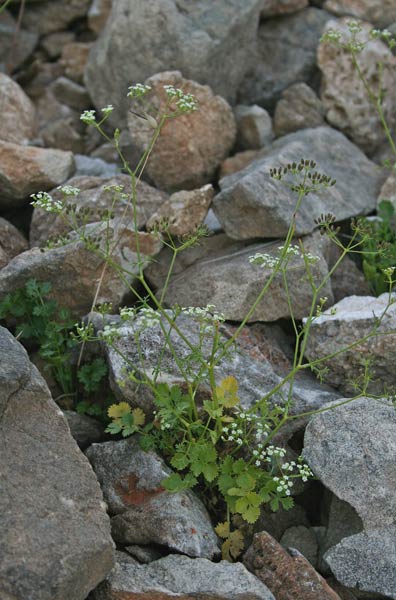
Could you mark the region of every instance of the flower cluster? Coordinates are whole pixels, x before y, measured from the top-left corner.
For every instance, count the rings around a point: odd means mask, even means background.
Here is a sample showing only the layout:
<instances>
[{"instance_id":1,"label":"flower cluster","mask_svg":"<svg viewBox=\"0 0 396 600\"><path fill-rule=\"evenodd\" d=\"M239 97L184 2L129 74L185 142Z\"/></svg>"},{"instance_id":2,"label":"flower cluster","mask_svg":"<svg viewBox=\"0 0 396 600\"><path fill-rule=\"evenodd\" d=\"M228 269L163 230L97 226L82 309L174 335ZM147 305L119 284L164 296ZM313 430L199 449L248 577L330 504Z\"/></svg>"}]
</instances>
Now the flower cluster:
<instances>
[{"instance_id":1,"label":"flower cluster","mask_svg":"<svg viewBox=\"0 0 396 600\"><path fill-rule=\"evenodd\" d=\"M64 185L62 186L58 186L58 188L57 189L61 191L64 196L77 196L80 192L81 191L79 188L68 185Z\"/></svg>"},{"instance_id":2,"label":"flower cluster","mask_svg":"<svg viewBox=\"0 0 396 600\"><path fill-rule=\"evenodd\" d=\"M285 246L279 246L278 251L288 259L294 256L301 256L308 264L314 264L321 259L317 256L313 255L312 253L300 250L299 246L295 245L289 245L285 251ZM274 269L281 263L281 258L267 253L260 253L258 252L248 258L251 264L258 265L263 268Z\"/></svg>"},{"instance_id":3,"label":"flower cluster","mask_svg":"<svg viewBox=\"0 0 396 600\"><path fill-rule=\"evenodd\" d=\"M114 108L112 105L107 105L107 106L101 109L102 113L107 117L109 115L113 112Z\"/></svg>"},{"instance_id":4,"label":"flower cluster","mask_svg":"<svg viewBox=\"0 0 396 600\"><path fill-rule=\"evenodd\" d=\"M140 309L136 316L139 318L138 323L138 330L141 331L154 327L161 321L160 313L152 308L148 307L145 307ZM129 317L124 317L121 315L123 319ZM126 312L123 313L126 315Z\"/></svg>"},{"instance_id":5,"label":"flower cluster","mask_svg":"<svg viewBox=\"0 0 396 600\"><path fill-rule=\"evenodd\" d=\"M287 475L283 475L282 479L278 477L277 476L273 477L273 481L277 483L277 486L276 491L280 493L283 493L288 496L291 495L291 489L293 485L293 483L289 478Z\"/></svg>"},{"instance_id":6,"label":"flower cluster","mask_svg":"<svg viewBox=\"0 0 396 600\"><path fill-rule=\"evenodd\" d=\"M201 334L206 335L212 335L214 332L216 323L220 323L225 321L225 316L221 313L217 313L215 305L209 304L205 307L189 307L181 309L181 314L192 317L200 322L200 328Z\"/></svg>"},{"instance_id":7,"label":"flower cluster","mask_svg":"<svg viewBox=\"0 0 396 600\"><path fill-rule=\"evenodd\" d=\"M118 328L113 325L110 325L106 324L103 329L103 330L98 331L98 337L99 339L111 344L112 343L116 340L120 338L120 332Z\"/></svg>"},{"instance_id":8,"label":"flower cluster","mask_svg":"<svg viewBox=\"0 0 396 600\"><path fill-rule=\"evenodd\" d=\"M81 114L80 118L85 124L90 125L95 124L96 122L96 111L94 110L86 110Z\"/></svg>"},{"instance_id":9,"label":"flower cluster","mask_svg":"<svg viewBox=\"0 0 396 600\"><path fill-rule=\"evenodd\" d=\"M263 268L267 268L272 269L279 265L279 258L271 255L267 253L258 253L258 252L253 255L249 256L249 262L254 265L258 265Z\"/></svg>"},{"instance_id":10,"label":"flower cluster","mask_svg":"<svg viewBox=\"0 0 396 600\"><path fill-rule=\"evenodd\" d=\"M31 205L36 208L40 208L45 211L51 213L61 213L64 207L63 203L59 200L54 200L51 195L46 192L39 192L35 194L31 194L31 198L33 198Z\"/></svg>"},{"instance_id":11,"label":"flower cluster","mask_svg":"<svg viewBox=\"0 0 396 600\"><path fill-rule=\"evenodd\" d=\"M144 96L147 93L152 89L150 86L141 83L137 83L137 84L130 86L129 85L127 96L131 98L136 98Z\"/></svg>"},{"instance_id":12,"label":"flower cluster","mask_svg":"<svg viewBox=\"0 0 396 600\"><path fill-rule=\"evenodd\" d=\"M176 88L172 85L164 85L163 87L167 96L170 100L174 101L179 110L184 113L196 111L198 107L197 108L197 103L195 98L192 94L183 92L180 88Z\"/></svg>"},{"instance_id":13,"label":"flower cluster","mask_svg":"<svg viewBox=\"0 0 396 600\"><path fill-rule=\"evenodd\" d=\"M234 421L229 427L223 427L222 431L223 435L222 435L221 439L226 442L234 442L238 445L242 445L244 440L240 437L244 435L243 431Z\"/></svg>"}]
</instances>

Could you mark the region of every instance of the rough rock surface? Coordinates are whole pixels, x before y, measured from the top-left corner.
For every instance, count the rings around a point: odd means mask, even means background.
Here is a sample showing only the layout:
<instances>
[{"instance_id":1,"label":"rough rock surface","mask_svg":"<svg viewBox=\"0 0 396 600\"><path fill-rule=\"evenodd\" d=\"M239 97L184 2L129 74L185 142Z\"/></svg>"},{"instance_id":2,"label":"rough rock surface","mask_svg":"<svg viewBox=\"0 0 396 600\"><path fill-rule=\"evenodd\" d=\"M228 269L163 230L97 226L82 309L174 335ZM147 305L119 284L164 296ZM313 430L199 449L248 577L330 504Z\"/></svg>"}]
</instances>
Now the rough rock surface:
<instances>
[{"instance_id":1,"label":"rough rock surface","mask_svg":"<svg viewBox=\"0 0 396 600\"><path fill-rule=\"evenodd\" d=\"M274 117L274 127L275 135L279 137L301 129L321 126L325 124L324 117L324 108L320 100L312 89L304 83L298 83L291 86L282 92L281 98L276 105Z\"/></svg>"},{"instance_id":2,"label":"rough rock surface","mask_svg":"<svg viewBox=\"0 0 396 600\"><path fill-rule=\"evenodd\" d=\"M318 65L322 73L321 99L326 110L326 118L329 123L339 129L366 152L373 153L385 138L378 114L368 97L363 84L355 70L349 52L325 42L318 47ZM369 33L372 28L371 23L362 23L363 32L359 35L359 39L369 40L366 47L359 55L358 61L363 74L367 81L370 88L377 90L378 84L378 63L383 63L382 76L382 88L387 90L382 103L382 108L389 127L392 129L396 122L395 104L396 100L396 59L386 44L379 40L370 40ZM347 28L348 17L337 20L331 20L326 25L326 30L331 29L341 32L344 40L349 39L350 35Z\"/></svg>"},{"instance_id":3,"label":"rough rock surface","mask_svg":"<svg viewBox=\"0 0 396 600\"><path fill-rule=\"evenodd\" d=\"M382 394L386 386L391 390L396 388L396 378L394 366L396 333L390 333L396 331L396 304L392 304L387 310L377 330L377 335L373 335L361 343L356 343L361 339L372 333L375 323L375 318L379 318L384 311L389 301L389 296L386 292L377 298L369 296L354 296L346 297L332 307L334 314L327 310L313 322L307 346L306 356L310 360L322 359L329 354L332 354L351 344L356 344L352 348L320 364L328 369L323 378L349 396L357 393L351 381L363 376L365 367L365 360L370 356L370 366L371 380L368 388L371 393Z\"/></svg>"},{"instance_id":4,"label":"rough rock surface","mask_svg":"<svg viewBox=\"0 0 396 600\"><path fill-rule=\"evenodd\" d=\"M296 132L280 138L257 160L243 170L220 181L221 192L214 198L213 209L228 236L234 239L246 239L258 237L281 237L285 235L289 227L296 203L296 197L283 182L272 179L269 174L269 168L282 166L293 161L299 162L301 158L313 158L317 164L317 169L338 181L335 186L326 190L306 196L296 217L296 235L310 233L316 227L314 219L329 212L329 205L338 222L359 214L367 214L374 210L383 175L376 166L355 146L342 134L328 127L317 127Z\"/></svg>"},{"instance_id":5,"label":"rough rock surface","mask_svg":"<svg viewBox=\"0 0 396 600\"><path fill-rule=\"evenodd\" d=\"M102 441L105 436L104 431L104 425L87 415L78 413L73 411L65 410L64 413L68 423L72 437L74 438L80 448L83 450L92 444Z\"/></svg>"},{"instance_id":6,"label":"rough rock surface","mask_svg":"<svg viewBox=\"0 0 396 600\"><path fill-rule=\"evenodd\" d=\"M244 169L255 160L260 157L260 150L247 150L245 151L239 152L230 157L226 159L222 162L219 174L219 179L226 177Z\"/></svg>"},{"instance_id":7,"label":"rough rock surface","mask_svg":"<svg viewBox=\"0 0 396 600\"><path fill-rule=\"evenodd\" d=\"M261 17L266 18L276 16L280 16L284 15L288 13L292 13L302 9L308 6L308 0L262 0L261 11L260 13Z\"/></svg>"},{"instance_id":8,"label":"rough rock surface","mask_svg":"<svg viewBox=\"0 0 396 600\"><path fill-rule=\"evenodd\" d=\"M78 83L82 83L89 55L93 44L89 42L72 42L63 46L60 64L64 70L65 75L69 78ZM104 105L108 104L107 100Z\"/></svg>"},{"instance_id":9,"label":"rough rock surface","mask_svg":"<svg viewBox=\"0 0 396 600\"><path fill-rule=\"evenodd\" d=\"M270 144L273 138L272 121L268 112L260 106L256 105L251 106L237 105L234 111L237 127L237 134L236 145L238 149L243 150L258 149Z\"/></svg>"},{"instance_id":10,"label":"rough rock surface","mask_svg":"<svg viewBox=\"0 0 396 600\"><path fill-rule=\"evenodd\" d=\"M29 98L18 84L5 74L0 73L0 102L1 120L0 139L4 141L16 143L17 144L24 143L33 137L35 128L35 113L34 106Z\"/></svg>"},{"instance_id":11,"label":"rough rock surface","mask_svg":"<svg viewBox=\"0 0 396 600\"><path fill-rule=\"evenodd\" d=\"M318 478L339 498L353 507L363 522L364 531L345 538L326 553L324 557L336 578L345 585L369 592L376 592L394 598L396 594L396 575L393 566L396 559L396 501L394 491L396 480L396 410L390 402L384 399L361 398L342 406L313 417L306 430L304 442L304 457Z\"/></svg>"},{"instance_id":12,"label":"rough rock surface","mask_svg":"<svg viewBox=\"0 0 396 600\"><path fill-rule=\"evenodd\" d=\"M19 67L32 53L37 43L38 39L38 34L23 29L17 28L16 22L11 13L6 10L0 14L0 72L11 72ZM16 37L16 31L18 35Z\"/></svg>"},{"instance_id":13,"label":"rough rock surface","mask_svg":"<svg viewBox=\"0 0 396 600\"><path fill-rule=\"evenodd\" d=\"M122 192L131 197L132 190L130 177L126 175L119 175L109 178L90 176L76 176L67 181L66 185L79 188L80 193L70 199L70 203L75 205L83 213L87 223L98 221L105 210L112 209L114 216L121 217L125 212L125 222L129 223L133 222L132 213L132 205L128 206L128 200L119 198L112 207L114 196L120 196L103 188L110 186L123 186ZM63 218L56 214L47 212L39 208L34 208L30 228L30 246L44 246L48 240L65 234L69 230ZM148 219L168 198L167 194L159 191L140 180L136 187L137 199L137 225L139 229L145 225ZM63 196L60 190L54 189L50 193L55 200L62 200Z\"/></svg>"},{"instance_id":14,"label":"rough rock surface","mask_svg":"<svg viewBox=\"0 0 396 600\"><path fill-rule=\"evenodd\" d=\"M391 173L386 180L383 185L380 191L377 201L377 208L378 210L379 203L383 200L389 200L393 205L396 212L396 174Z\"/></svg>"},{"instance_id":15,"label":"rough rock surface","mask_svg":"<svg viewBox=\"0 0 396 600\"><path fill-rule=\"evenodd\" d=\"M297 82L305 82L309 84L313 82L317 73L316 60L316 50L326 22L330 14L317 8L311 7L291 15L280 18L264 20L259 28L257 50L254 54L254 61L239 89L238 100L239 104L258 104L263 107L272 109L284 89Z\"/></svg>"},{"instance_id":16,"label":"rough rock surface","mask_svg":"<svg viewBox=\"0 0 396 600\"><path fill-rule=\"evenodd\" d=\"M244 555L243 563L271 590L277 600L333 600L341 600L338 595L314 569L301 553L296 551L288 552L270 536L266 531L255 534L252 544Z\"/></svg>"},{"instance_id":17,"label":"rough rock surface","mask_svg":"<svg viewBox=\"0 0 396 600\"><path fill-rule=\"evenodd\" d=\"M388 26L396 21L396 6L393 0L326 0L324 6L325 9L340 16L346 15L369 21L381 27Z\"/></svg>"},{"instance_id":18,"label":"rough rock surface","mask_svg":"<svg viewBox=\"0 0 396 600\"><path fill-rule=\"evenodd\" d=\"M45 191L61 184L73 174L74 168L73 153L57 150L23 146L8 142L0 142L0 208L15 208L30 202L29 195L40 191Z\"/></svg>"},{"instance_id":19,"label":"rough rock surface","mask_svg":"<svg viewBox=\"0 0 396 600\"><path fill-rule=\"evenodd\" d=\"M51 283L52 287L50 295L57 301L59 306L67 308L76 316L82 316L91 310L97 284L102 274L105 262L103 258L85 247L83 242L77 241L42 251L37 248L24 252L10 261L0 272L0 300L7 294L24 285L31 278ZM133 281L133 272L138 272L135 233L128 227L112 222L109 229L110 241L118 238L119 242L112 256L114 261L130 271L129 280ZM129 289L125 282L121 281L115 269L107 267L101 285L97 303L112 302L115 307L119 306L124 295ZM143 256L152 256L158 253L161 247L161 242L149 234L140 232L140 249ZM99 236L102 250L104 249L107 237L105 224L86 225L86 234Z\"/></svg>"},{"instance_id":20,"label":"rough rock surface","mask_svg":"<svg viewBox=\"0 0 396 600\"><path fill-rule=\"evenodd\" d=\"M318 550L318 546L316 536L312 529L301 525L299 526L294 526L286 530L280 541L281 545L286 549L293 548L297 550L315 567L316 565Z\"/></svg>"},{"instance_id":21,"label":"rough rock surface","mask_svg":"<svg viewBox=\"0 0 396 600\"><path fill-rule=\"evenodd\" d=\"M202 502L189 490L176 494L167 492L160 484L171 472L162 459L152 451L146 452L141 449L136 437L127 440L92 445L85 453L93 466L102 488L109 512L112 517L112 531L114 539L121 544L158 544L192 557L211 558L219 553L217 537L212 527L209 516Z\"/></svg>"},{"instance_id":22,"label":"rough rock surface","mask_svg":"<svg viewBox=\"0 0 396 600\"><path fill-rule=\"evenodd\" d=\"M274 600L272 593L240 563L233 564L225 561L214 563L206 559L192 559L185 556L171 555L146 565L141 565L123 553L117 553L116 565L106 581L93 592L93 600L112 600L132 598L138 600L172 600L176 598L180 600L204 599L209 600Z\"/></svg>"},{"instance_id":23,"label":"rough rock surface","mask_svg":"<svg viewBox=\"0 0 396 600\"><path fill-rule=\"evenodd\" d=\"M6 220L0 217L0 269L4 267L11 259L28 249L28 242L15 226Z\"/></svg>"},{"instance_id":24,"label":"rough rock surface","mask_svg":"<svg viewBox=\"0 0 396 600\"><path fill-rule=\"evenodd\" d=\"M110 14L112 4L112 0L93 0L89 9L88 14L88 25L91 30L97 34L99 34L104 27Z\"/></svg>"},{"instance_id":25,"label":"rough rock surface","mask_svg":"<svg viewBox=\"0 0 396 600\"><path fill-rule=\"evenodd\" d=\"M1 359L0 376L1 482L0 502L1 508L0 595L3 600L54 600L85 600L87 595L111 570L113 562L113 543L110 536L110 526L99 486L88 462L72 439L66 420L51 398L48 388L36 369L30 362L24 349L6 329L0 327L0 351Z\"/></svg>"},{"instance_id":26,"label":"rough rock surface","mask_svg":"<svg viewBox=\"0 0 396 600\"><path fill-rule=\"evenodd\" d=\"M129 102L126 97L128 85L143 81L154 73L171 69L179 69L185 77L211 86L216 93L232 101L247 69L252 60L252 51L256 38L261 0L246 0L242 3L238 0L212 2L177 0L154 0L142 3L129 0L119 0L113 3L112 10L104 31L95 44L88 61L85 78L88 90L98 109L110 103L116 108L112 116L116 127L124 125ZM125 60L125 56L134 56L133 62Z\"/></svg>"},{"instance_id":27,"label":"rough rock surface","mask_svg":"<svg viewBox=\"0 0 396 600\"><path fill-rule=\"evenodd\" d=\"M47 86L43 94L40 95L35 102L37 126L37 138L40 144L46 147L69 151L76 153L84 151L84 126L80 119L80 112L63 103L56 98L52 90L52 84ZM59 77L54 83L60 79Z\"/></svg>"},{"instance_id":28,"label":"rough rock surface","mask_svg":"<svg viewBox=\"0 0 396 600\"><path fill-rule=\"evenodd\" d=\"M231 246L222 252L218 251L195 263L171 279L164 298L168 306L176 303L182 306L204 306L214 304L217 311L222 312L227 320L242 321L260 292L272 274L273 268L263 268L249 262L249 257L258 253L269 254L275 258L280 254L278 249L282 242L278 240L270 243L250 245L243 249ZM288 264L287 280L295 318L300 319L309 314L312 301L312 289L306 276L306 268L302 256L292 257ZM290 308L283 281L283 276L280 272L275 277L268 290L249 320L270 322L290 317ZM328 273L328 266L323 254L323 238L316 233L303 239L304 249L319 258L317 262L311 266L313 279L319 284ZM333 299L330 281L323 288L323 295L328 297L329 306L333 303ZM162 292L160 287L158 295Z\"/></svg>"},{"instance_id":29,"label":"rough rock surface","mask_svg":"<svg viewBox=\"0 0 396 600\"><path fill-rule=\"evenodd\" d=\"M192 233L203 224L214 195L213 187L210 183L196 190L176 192L170 196L169 200L165 201L159 208L150 218L147 223L148 229L155 227L160 231L165 230L171 235L180 236L184 236Z\"/></svg>"},{"instance_id":30,"label":"rough rock surface","mask_svg":"<svg viewBox=\"0 0 396 600\"><path fill-rule=\"evenodd\" d=\"M167 97L163 88L164 85L171 85L195 96L199 107L199 111L168 120L165 124L148 160L145 173L158 188L170 191L197 188L210 181L218 167L231 150L235 140L236 130L235 119L230 106L223 98L214 95L210 88L186 79L177 71L167 71L150 77L145 83L151 87L150 101L155 108L162 112L165 108ZM128 116L128 124L131 137L140 157L149 144L153 134L153 130L146 120L129 111Z\"/></svg>"},{"instance_id":31,"label":"rough rock surface","mask_svg":"<svg viewBox=\"0 0 396 600\"><path fill-rule=\"evenodd\" d=\"M40 35L46 34L64 29L71 23L77 19L85 16L88 10L90 4L90 0L69 0L66 4L61 0L52 0L48 2L29 3L25 8L22 19L22 26L28 30L39 34Z\"/></svg>"}]
</instances>

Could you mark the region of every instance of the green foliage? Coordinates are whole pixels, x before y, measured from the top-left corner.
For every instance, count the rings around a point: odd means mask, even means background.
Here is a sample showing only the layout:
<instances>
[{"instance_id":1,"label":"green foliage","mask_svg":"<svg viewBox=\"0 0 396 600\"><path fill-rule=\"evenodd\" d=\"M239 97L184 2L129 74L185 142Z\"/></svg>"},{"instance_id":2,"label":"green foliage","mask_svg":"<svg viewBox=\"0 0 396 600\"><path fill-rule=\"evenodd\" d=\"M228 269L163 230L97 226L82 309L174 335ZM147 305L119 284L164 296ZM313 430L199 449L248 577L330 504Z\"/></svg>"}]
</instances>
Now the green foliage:
<instances>
[{"instance_id":1,"label":"green foliage","mask_svg":"<svg viewBox=\"0 0 396 600\"><path fill-rule=\"evenodd\" d=\"M77 375L77 379L83 386L84 390L88 393L96 392L100 387L100 385L103 379L107 374L108 370L107 365L103 358L97 357L90 363L85 364L79 368Z\"/></svg>"}]
</instances>

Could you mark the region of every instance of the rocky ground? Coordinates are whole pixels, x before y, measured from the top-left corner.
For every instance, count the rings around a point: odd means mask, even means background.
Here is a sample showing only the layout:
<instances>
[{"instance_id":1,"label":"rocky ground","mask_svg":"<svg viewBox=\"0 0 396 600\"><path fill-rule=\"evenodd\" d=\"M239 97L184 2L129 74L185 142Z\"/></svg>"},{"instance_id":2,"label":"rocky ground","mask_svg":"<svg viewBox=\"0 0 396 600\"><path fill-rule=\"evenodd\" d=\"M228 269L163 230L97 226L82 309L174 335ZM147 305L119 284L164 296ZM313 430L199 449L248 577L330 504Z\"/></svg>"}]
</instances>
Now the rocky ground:
<instances>
[{"instance_id":1,"label":"rocky ground","mask_svg":"<svg viewBox=\"0 0 396 600\"><path fill-rule=\"evenodd\" d=\"M82 190L74 202L88 213L89 225L101 239L100 211L111 206L107 185L131 186L113 146L80 119L81 111L115 106L107 124L121 129L120 146L133 165L149 141L147 123L129 109L126 93L130 84L145 81L155 90L170 83L196 95L200 111L167 124L152 153L139 188L137 214L141 249L148 262L144 273L152 289L160 296L170 259L169 251L149 230L166 217L175 236L183 236L204 222L211 234L180 255L164 298L165 306L214 306L225 315L224 335L231 335L248 311L258 292L257 269L247 259L258 251L275 255L288 229L295 205L295 194L269 176L269 168L308 157L337 182L334 188L308 196L297 216L295 233L318 259L312 269L314 278L325 279L339 257L327 238L319 234L316 219L331 211L345 234L355 216L373 215L384 196L396 204L396 178L380 165L390 154L379 120L345 51L318 43L328 28L344 30L349 17L362 19L364 32L379 26L396 33L396 0L68 0L13 0L0 15L0 301L32 279L51 284L51 298L81 321L91 310L98 278L103 277L98 302L112 302L114 311L131 301L126 283L110 268L103 273L103 262L78 241L41 250L50 239L68 233L58 215L31 206L31 194L48 190L56 200L62 183ZM220 542L204 504L192 490L171 494L160 485L170 469L159 455L141 450L135 438L111 440L100 421L61 401L61 392L28 343L23 347L10 320L4 319L0 332L0 600L167 600L321 600L396 599L396 410L385 392L395 388L396 310L392 304L374 335L342 355L338 350L367 336L387 304L387 294L374 297L358 262L347 257L323 287L329 311L314 321L305 357L312 361L334 352L322 384L309 372L297 379L292 410L302 414L354 395L351 379L364 373L364 359L370 357L373 378L367 391L381 400L364 397L338 408L295 421L282 438L290 453L301 452L317 478L295 487L295 507L273 513L265 508L247 537L247 548L239 562L220 561ZM244 329L236 356L225 356L218 368L219 380L231 372L239 382L242 406L248 408L280 381L293 363L289 304L282 283L276 280ZM383 110L390 127L396 126L396 58L381 40L371 40L360 56L369 82L378 86L377 62L382 61ZM116 398L151 411L153 402L131 382L119 385L125 364L115 349L103 343L99 349L108 364L108 384ZM290 262L288 285L297 321L308 317L312 297L301 256ZM119 239L113 260L124 268L136 261L136 239L131 226L114 219L111 234ZM122 324L117 348L132 361L137 361L134 324ZM144 337L148 373L158 364L160 331L153 329ZM187 339L195 339L194 321L186 317L180 326ZM172 382L179 381L171 356L164 356ZM260 285L271 275L264 268Z\"/></svg>"}]
</instances>

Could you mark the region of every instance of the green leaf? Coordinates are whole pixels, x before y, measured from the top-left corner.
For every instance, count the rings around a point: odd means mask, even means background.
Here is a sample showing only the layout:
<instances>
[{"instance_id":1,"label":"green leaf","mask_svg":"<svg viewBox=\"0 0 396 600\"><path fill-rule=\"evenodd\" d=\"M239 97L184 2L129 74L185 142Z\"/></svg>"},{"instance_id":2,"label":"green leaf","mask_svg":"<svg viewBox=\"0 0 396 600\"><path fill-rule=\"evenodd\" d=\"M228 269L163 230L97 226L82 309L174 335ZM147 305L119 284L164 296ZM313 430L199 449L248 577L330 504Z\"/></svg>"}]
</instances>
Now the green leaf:
<instances>
[{"instance_id":1,"label":"green leaf","mask_svg":"<svg viewBox=\"0 0 396 600\"><path fill-rule=\"evenodd\" d=\"M121 432L122 428L122 427L119 423L115 422L112 423L111 422L105 430L105 432L112 434L117 434Z\"/></svg>"},{"instance_id":2,"label":"green leaf","mask_svg":"<svg viewBox=\"0 0 396 600\"><path fill-rule=\"evenodd\" d=\"M218 468L216 464L214 463L209 463L205 465L204 466L202 470L203 475L208 482L212 482L215 479L218 474Z\"/></svg>"},{"instance_id":3,"label":"green leaf","mask_svg":"<svg viewBox=\"0 0 396 600\"><path fill-rule=\"evenodd\" d=\"M194 477L190 476L190 477L186 476L184 479L177 473L173 473L161 482L161 485L168 491L174 493L193 487L197 481Z\"/></svg>"},{"instance_id":4,"label":"green leaf","mask_svg":"<svg viewBox=\"0 0 396 600\"><path fill-rule=\"evenodd\" d=\"M287 510L291 509L294 505L294 500L291 496L287 496L280 499L282 506L285 510Z\"/></svg>"},{"instance_id":5,"label":"green leaf","mask_svg":"<svg viewBox=\"0 0 396 600\"><path fill-rule=\"evenodd\" d=\"M190 462L186 454L184 453L176 453L172 458L170 462L172 466L178 470L182 470L186 468Z\"/></svg>"}]
</instances>

